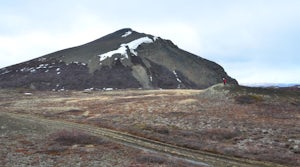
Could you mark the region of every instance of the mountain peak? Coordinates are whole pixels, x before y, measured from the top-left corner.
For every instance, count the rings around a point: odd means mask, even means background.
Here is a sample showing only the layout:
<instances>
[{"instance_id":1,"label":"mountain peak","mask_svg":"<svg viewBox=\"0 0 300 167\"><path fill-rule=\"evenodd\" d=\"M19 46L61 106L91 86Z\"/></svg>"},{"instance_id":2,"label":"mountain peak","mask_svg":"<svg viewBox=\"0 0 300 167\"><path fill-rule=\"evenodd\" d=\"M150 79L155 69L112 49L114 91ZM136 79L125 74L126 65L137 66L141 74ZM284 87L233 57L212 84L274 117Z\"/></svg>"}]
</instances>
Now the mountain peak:
<instances>
[{"instance_id":1,"label":"mountain peak","mask_svg":"<svg viewBox=\"0 0 300 167\"><path fill-rule=\"evenodd\" d=\"M116 31L113 33L118 33L123 34L129 31L134 31L130 28L123 28L121 29Z\"/></svg>"},{"instance_id":2,"label":"mountain peak","mask_svg":"<svg viewBox=\"0 0 300 167\"><path fill-rule=\"evenodd\" d=\"M0 87L4 88L9 87L24 87L36 89L56 90L61 89L80 89L93 88L97 89L110 88L118 89L131 88L143 88L147 89L156 88L205 88L217 83L222 82L222 78L226 77L229 83L237 84L237 81L228 76L222 67L215 63L180 49L169 40L165 40L151 35L136 32L130 28L125 28L114 32L96 40L77 47L69 48L46 55L36 59L8 67L0 70Z\"/></svg>"},{"instance_id":3,"label":"mountain peak","mask_svg":"<svg viewBox=\"0 0 300 167\"><path fill-rule=\"evenodd\" d=\"M118 30L105 36L99 39L116 38L123 38L127 37L131 35L144 36L148 36L147 34L141 33L138 32L133 30L130 28L125 28Z\"/></svg>"}]
</instances>

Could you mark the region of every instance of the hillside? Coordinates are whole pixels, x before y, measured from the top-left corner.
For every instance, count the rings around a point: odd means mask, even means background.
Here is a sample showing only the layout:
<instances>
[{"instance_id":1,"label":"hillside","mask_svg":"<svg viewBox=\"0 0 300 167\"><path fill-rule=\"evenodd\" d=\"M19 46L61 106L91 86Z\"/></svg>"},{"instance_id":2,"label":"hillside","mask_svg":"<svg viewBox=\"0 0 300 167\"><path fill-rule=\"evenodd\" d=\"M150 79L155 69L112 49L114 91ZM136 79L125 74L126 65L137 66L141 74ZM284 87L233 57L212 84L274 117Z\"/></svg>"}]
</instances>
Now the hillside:
<instances>
[{"instance_id":1,"label":"hillside","mask_svg":"<svg viewBox=\"0 0 300 167\"><path fill-rule=\"evenodd\" d=\"M118 89L133 88L154 89L161 88L165 89L188 88L197 89L206 88L217 83L221 83L223 77L227 78L228 82L232 84L237 84L237 81L229 76L220 65L183 50L179 48L169 40L167 40L151 35L137 32L127 28L114 32L96 40L83 45L58 51L26 62L0 69L0 88L28 88L40 90L63 90L104 89L109 88Z\"/></svg>"}]
</instances>

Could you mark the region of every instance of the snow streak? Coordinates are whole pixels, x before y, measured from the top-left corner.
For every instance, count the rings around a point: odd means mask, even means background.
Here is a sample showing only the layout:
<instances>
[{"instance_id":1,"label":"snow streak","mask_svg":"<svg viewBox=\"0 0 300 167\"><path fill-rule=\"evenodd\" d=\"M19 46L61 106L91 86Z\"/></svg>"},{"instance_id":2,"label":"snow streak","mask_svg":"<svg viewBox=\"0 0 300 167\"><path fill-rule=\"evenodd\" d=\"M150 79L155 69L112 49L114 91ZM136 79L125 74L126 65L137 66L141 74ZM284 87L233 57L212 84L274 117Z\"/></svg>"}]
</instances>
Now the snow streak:
<instances>
[{"instance_id":1,"label":"snow streak","mask_svg":"<svg viewBox=\"0 0 300 167\"><path fill-rule=\"evenodd\" d=\"M130 53L131 53L136 56L137 56L137 52L135 51L139 45L143 44L144 43L153 43L154 41L148 37L144 37L137 39L128 43L123 44L122 43L118 49L104 53L105 54L97 55L100 57L100 61L102 61L108 58L113 56L115 54L121 54L123 57L128 58L127 50L129 49Z\"/></svg>"}]
</instances>

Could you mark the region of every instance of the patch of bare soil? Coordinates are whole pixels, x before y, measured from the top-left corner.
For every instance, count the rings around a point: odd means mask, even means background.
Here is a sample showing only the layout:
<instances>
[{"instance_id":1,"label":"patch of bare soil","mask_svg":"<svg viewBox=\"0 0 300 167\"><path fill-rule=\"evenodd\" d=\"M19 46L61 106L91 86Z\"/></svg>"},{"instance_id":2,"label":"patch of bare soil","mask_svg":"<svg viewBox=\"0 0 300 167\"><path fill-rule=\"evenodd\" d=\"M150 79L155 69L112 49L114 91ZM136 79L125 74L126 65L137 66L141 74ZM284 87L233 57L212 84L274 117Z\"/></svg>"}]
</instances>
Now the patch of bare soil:
<instances>
[{"instance_id":1,"label":"patch of bare soil","mask_svg":"<svg viewBox=\"0 0 300 167\"><path fill-rule=\"evenodd\" d=\"M235 87L218 85L206 90L127 90L100 92L76 92L72 91L64 92L32 92L32 95L24 95L24 92L10 91L4 95L0 94L0 111L33 114L52 119L60 119L98 126L122 131L160 141L193 149L206 151L233 156L265 161L269 161L290 166L300 166L300 104L300 93L293 90L270 90L241 87ZM60 165L67 161L75 166L86 161L88 167L88 162L99 161L115 166L176 166L172 160L163 158L154 154L143 152L115 144L105 140L84 136L83 132L72 134L74 132L63 133L59 131L52 131L44 135L39 135L43 130L24 133L22 139L38 145L28 152L38 151L40 153L32 155L43 155L47 157L41 160L55 166L55 162ZM11 152L16 156L17 147L22 149L18 136L12 134L0 140L9 143L6 151L2 151L1 156L9 159L5 154ZM87 143L75 142L67 140L64 144L65 137L61 134L76 135L90 142ZM48 147L57 151L47 152ZM46 159L50 157L56 157L50 161ZM10 161L6 160L6 165L10 165ZM52 136L61 136L64 138L56 138ZM89 153L89 149L94 150ZM116 157L114 162L112 157Z\"/></svg>"}]
</instances>

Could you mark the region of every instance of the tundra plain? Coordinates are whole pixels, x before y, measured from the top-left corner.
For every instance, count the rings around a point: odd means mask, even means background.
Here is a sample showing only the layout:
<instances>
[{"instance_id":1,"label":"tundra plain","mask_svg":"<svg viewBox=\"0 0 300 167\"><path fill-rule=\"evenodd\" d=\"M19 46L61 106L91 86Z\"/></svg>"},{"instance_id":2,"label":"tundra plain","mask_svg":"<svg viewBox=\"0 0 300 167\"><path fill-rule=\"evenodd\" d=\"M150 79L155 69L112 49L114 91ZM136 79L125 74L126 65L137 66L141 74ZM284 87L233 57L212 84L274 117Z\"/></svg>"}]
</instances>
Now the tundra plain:
<instances>
[{"instance_id":1,"label":"tundra plain","mask_svg":"<svg viewBox=\"0 0 300 167\"><path fill-rule=\"evenodd\" d=\"M101 91L63 91L59 92L47 91L36 91L21 89L10 90L6 89L0 90L0 166L8 166L127 166L135 167L150 166L205 166L169 156L125 145L103 138L90 135L77 129L67 128L60 126L51 126L36 122L31 122L3 114L8 113L36 116L45 119L72 122L110 129L185 148L252 160L268 162L285 166L300 166L300 88L253 88L234 85L224 85L219 84L204 90L186 90L182 89L164 90L123 90Z\"/></svg>"}]
</instances>

